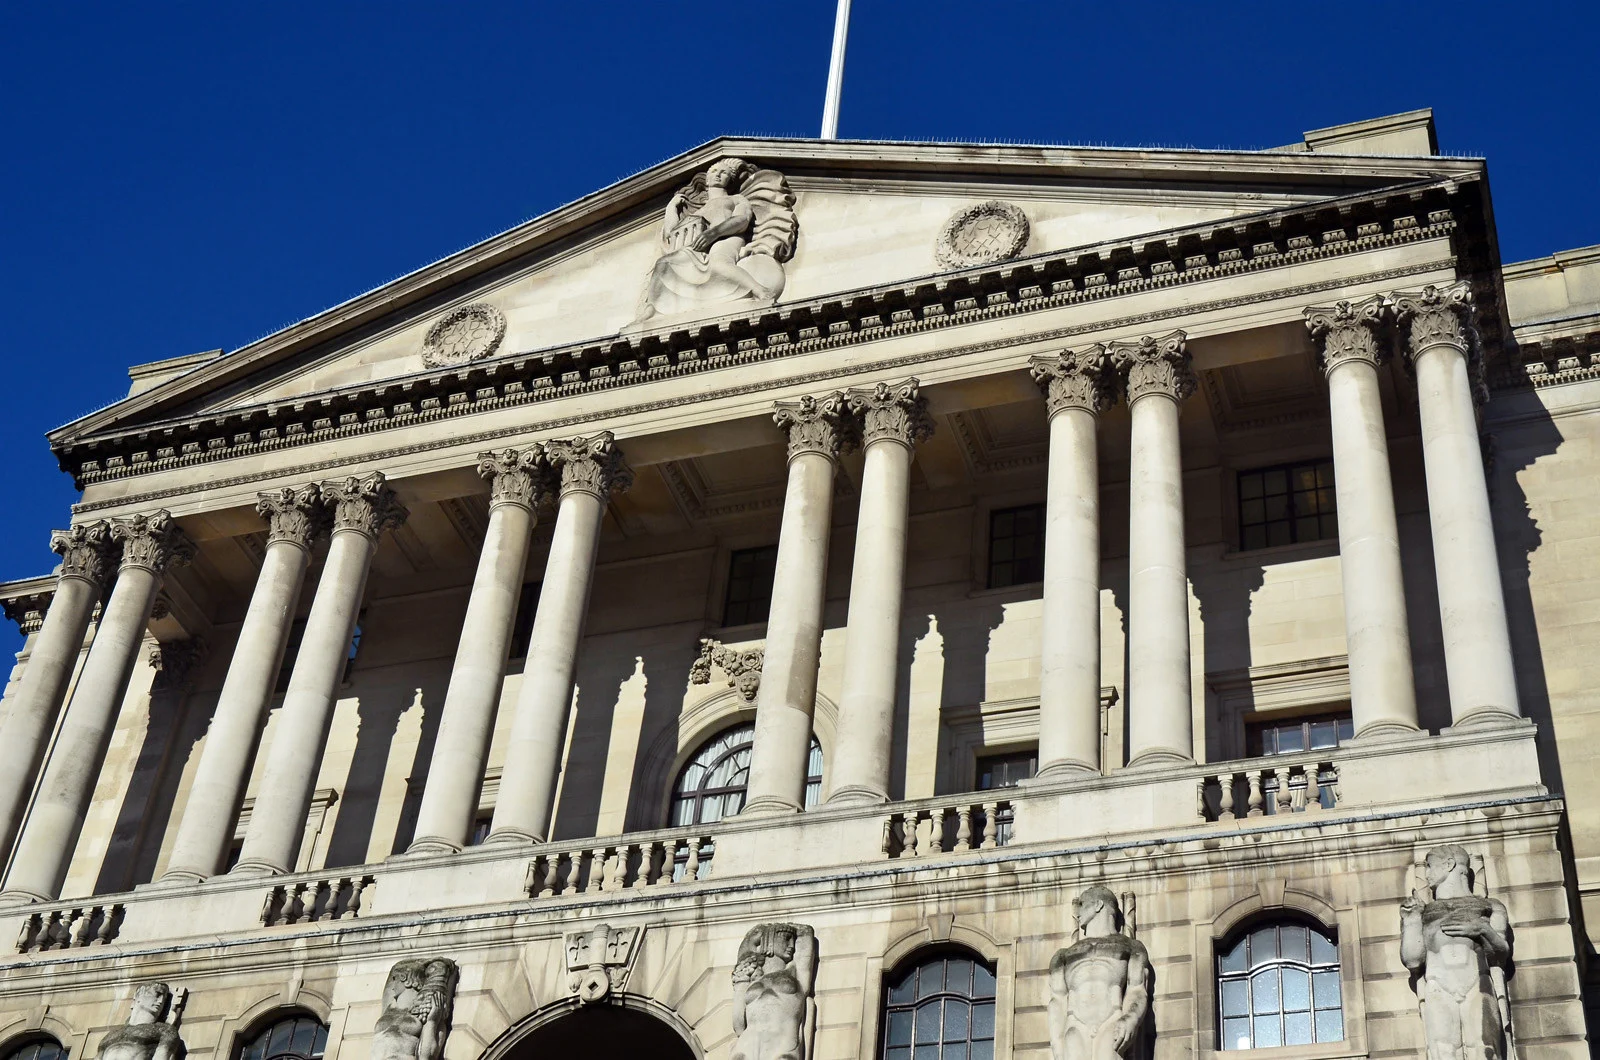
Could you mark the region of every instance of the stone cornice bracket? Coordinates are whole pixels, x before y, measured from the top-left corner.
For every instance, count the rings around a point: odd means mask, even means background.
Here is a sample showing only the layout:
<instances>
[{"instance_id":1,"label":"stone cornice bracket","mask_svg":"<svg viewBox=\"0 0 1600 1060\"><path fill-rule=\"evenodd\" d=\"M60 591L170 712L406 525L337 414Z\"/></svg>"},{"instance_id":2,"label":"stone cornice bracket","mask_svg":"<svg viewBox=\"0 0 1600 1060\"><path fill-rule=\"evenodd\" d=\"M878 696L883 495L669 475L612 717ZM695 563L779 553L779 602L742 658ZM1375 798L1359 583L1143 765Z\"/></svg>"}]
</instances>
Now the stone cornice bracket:
<instances>
[{"instance_id":1,"label":"stone cornice bracket","mask_svg":"<svg viewBox=\"0 0 1600 1060\"><path fill-rule=\"evenodd\" d=\"M542 451L545 463L560 477L559 491L562 497L572 492L587 492L606 504L612 494L626 491L633 483L633 472L627 466L611 432L604 431L594 435L567 440L552 440L543 444Z\"/></svg>"},{"instance_id":2,"label":"stone cornice bracket","mask_svg":"<svg viewBox=\"0 0 1600 1060\"><path fill-rule=\"evenodd\" d=\"M714 638L702 638L700 653L690 668L689 676L691 684L709 684L713 664L727 674L729 687L736 688L747 702L755 702L759 690L761 673L764 662L764 650L759 648L740 651L728 648Z\"/></svg>"},{"instance_id":3,"label":"stone cornice bracket","mask_svg":"<svg viewBox=\"0 0 1600 1060\"><path fill-rule=\"evenodd\" d=\"M509 448L496 452L485 452L478 455L477 474L490 483L490 508L508 503L531 511L541 495L547 490L548 469L543 460L541 452L536 448L522 452Z\"/></svg>"},{"instance_id":4,"label":"stone cornice bracket","mask_svg":"<svg viewBox=\"0 0 1600 1060\"><path fill-rule=\"evenodd\" d=\"M395 492L387 483L386 476L381 472L373 472L363 477L351 476L339 481L325 483L321 488L324 503L332 509L332 532L357 531L375 542L383 532L397 528L404 523L409 514L409 510L399 503Z\"/></svg>"},{"instance_id":5,"label":"stone cornice bracket","mask_svg":"<svg viewBox=\"0 0 1600 1060\"><path fill-rule=\"evenodd\" d=\"M53 532L50 542L51 549L62 557L60 576L80 578L100 587L104 586L115 565L115 550L110 531L110 524L103 520L79 525Z\"/></svg>"},{"instance_id":6,"label":"stone cornice bracket","mask_svg":"<svg viewBox=\"0 0 1600 1060\"><path fill-rule=\"evenodd\" d=\"M794 401L777 401L774 406L773 422L787 434L789 461L804 453L816 453L832 460L855 447L858 441L855 426L845 395L840 392L834 392L820 398L806 396Z\"/></svg>"},{"instance_id":7,"label":"stone cornice bracket","mask_svg":"<svg viewBox=\"0 0 1600 1060\"><path fill-rule=\"evenodd\" d=\"M157 672L152 685L152 691L181 692L189 688L208 652L208 646L204 638L197 638L159 643L151 648L148 659L150 667Z\"/></svg>"},{"instance_id":8,"label":"stone cornice bracket","mask_svg":"<svg viewBox=\"0 0 1600 1060\"><path fill-rule=\"evenodd\" d=\"M926 399L920 395L919 382L915 377L894 384L881 382L870 388L849 389L844 395L851 412L861 420L862 445L866 446L878 441L894 441L909 448L933 435L934 423L928 412Z\"/></svg>"},{"instance_id":9,"label":"stone cornice bracket","mask_svg":"<svg viewBox=\"0 0 1600 1060\"><path fill-rule=\"evenodd\" d=\"M1340 365L1354 361L1366 362L1376 367L1386 363L1389 353L1385 301L1381 295L1374 295L1359 302L1340 301L1331 306L1309 307L1303 310L1306 326L1316 347L1319 360L1326 374L1330 374Z\"/></svg>"},{"instance_id":10,"label":"stone cornice bracket","mask_svg":"<svg viewBox=\"0 0 1600 1060\"><path fill-rule=\"evenodd\" d=\"M182 565L192 560L197 552L196 546L180 528L167 510L162 509L148 515L140 514L113 521L110 526L110 538L121 545L120 569L143 568L160 578L170 567Z\"/></svg>"},{"instance_id":11,"label":"stone cornice bracket","mask_svg":"<svg viewBox=\"0 0 1600 1060\"><path fill-rule=\"evenodd\" d=\"M1115 401L1117 376L1106 347L1101 343L1076 350L1066 349L1057 354L1030 357L1029 374L1045 393L1050 416L1067 409L1080 409L1096 415L1108 408Z\"/></svg>"},{"instance_id":12,"label":"stone cornice bracket","mask_svg":"<svg viewBox=\"0 0 1600 1060\"><path fill-rule=\"evenodd\" d=\"M1130 404L1145 396L1160 395L1180 402L1195 393L1197 382L1186 347L1186 334L1179 329L1163 336L1144 336L1136 341L1118 341L1110 344L1109 349L1113 364L1124 377L1127 399Z\"/></svg>"},{"instance_id":13,"label":"stone cornice bracket","mask_svg":"<svg viewBox=\"0 0 1600 1060\"><path fill-rule=\"evenodd\" d=\"M321 486L313 483L258 493L256 512L267 520L269 525L268 544L286 541L308 552L317 539L328 532L331 517L323 502Z\"/></svg>"}]
</instances>

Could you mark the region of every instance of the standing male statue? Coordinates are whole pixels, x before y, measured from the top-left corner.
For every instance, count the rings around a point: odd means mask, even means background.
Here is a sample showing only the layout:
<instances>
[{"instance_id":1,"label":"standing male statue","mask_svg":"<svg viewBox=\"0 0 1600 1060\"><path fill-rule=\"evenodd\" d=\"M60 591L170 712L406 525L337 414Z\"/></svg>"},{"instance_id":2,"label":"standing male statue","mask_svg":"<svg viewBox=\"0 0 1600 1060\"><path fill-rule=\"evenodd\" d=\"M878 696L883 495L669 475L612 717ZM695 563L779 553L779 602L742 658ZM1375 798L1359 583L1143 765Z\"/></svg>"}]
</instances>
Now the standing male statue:
<instances>
[{"instance_id":1,"label":"standing male statue","mask_svg":"<svg viewBox=\"0 0 1600 1060\"><path fill-rule=\"evenodd\" d=\"M1428 1060L1505 1060L1510 1011L1503 978L1511 956L1508 915L1502 902L1472 893L1472 870L1467 850L1454 844L1432 849L1425 858L1426 879L1433 897L1415 893L1400 905L1400 951L1404 966L1418 974Z\"/></svg>"},{"instance_id":2,"label":"standing male statue","mask_svg":"<svg viewBox=\"0 0 1600 1060\"><path fill-rule=\"evenodd\" d=\"M1078 925L1079 939L1069 947L1058 951L1051 961L1049 979L1051 994L1048 1009L1052 1060L1119 1060L1129 1055L1149 1005L1148 975L1150 966L1146 946L1123 933L1122 911L1114 894L1107 887L1096 885L1087 888L1071 903Z\"/></svg>"},{"instance_id":3,"label":"standing male statue","mask_svg":"<svg viewBox=\"0 0 1600 1060\"><path fill-rule=\"evenodd\" d=\"M754 926L743 939L733 973L733 1025L736 1037L730 1060L806 1060L806 1042L818 955L814 931L809 925L770 923Z\"/></svg>"},{"instance_id":4,"label":"standing male statue","mask_svg":"<svg viewBox=\"0 0 1600 1060\"><path fill-rule=\"evenodd\" d=\"M127 1023L108 1032L102 1040L98 1055L99 1060L184 1060L187 1050L175 1024L180 1013L174 1003L173 990L166 983L145 983L135 990L132 1009Z\"/></svg>"},{"instance_id":5,"label":"standing male statue","mask_svg":"<svg viewBox=\"0 0 1600 1060\"><path fill-rule=\"evenodd\" d=\"M449 1032L458 973L455 963L444 958L402 960L393 967L384 988L381 1013L376 1021L370 1054L372 1060L440 1060Z\"/></svg>"}]
</instances>

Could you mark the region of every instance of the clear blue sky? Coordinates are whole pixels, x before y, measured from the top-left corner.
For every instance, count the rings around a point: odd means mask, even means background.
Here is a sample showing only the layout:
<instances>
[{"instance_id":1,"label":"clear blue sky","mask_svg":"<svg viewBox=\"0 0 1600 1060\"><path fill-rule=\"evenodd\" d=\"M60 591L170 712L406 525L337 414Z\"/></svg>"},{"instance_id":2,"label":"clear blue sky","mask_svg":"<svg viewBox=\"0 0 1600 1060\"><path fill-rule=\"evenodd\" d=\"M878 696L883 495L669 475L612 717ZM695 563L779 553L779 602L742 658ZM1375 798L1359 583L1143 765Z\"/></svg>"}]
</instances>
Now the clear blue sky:
<instances>
[{"instance_id":1,"label":"clear blue sky","mask_svg":"<svg viewBox=\"0 0 1600 1060\"><path fill-rule=\"evenodd\" d=\"M75 492L44 444L43 432L125 394L126 366L218 347L228 350L722 133L817 134L834 1L391 3L7 4L0 13L0 97L7 147L0 168L0 342L9 397L0 425L5 510L0 523L0 579L50 570L49 529L66 524ZM1304 130L1425 106L1434 107L1443 151L1487 156L1506 261L1600 242L1600 129L1593 72L1600 4L1078 3L1044 0L856 0L840 133L848 137L1253 148L1295 142ZM0 649L20 643L6 622Z\"/></svg>"}]
</instances>

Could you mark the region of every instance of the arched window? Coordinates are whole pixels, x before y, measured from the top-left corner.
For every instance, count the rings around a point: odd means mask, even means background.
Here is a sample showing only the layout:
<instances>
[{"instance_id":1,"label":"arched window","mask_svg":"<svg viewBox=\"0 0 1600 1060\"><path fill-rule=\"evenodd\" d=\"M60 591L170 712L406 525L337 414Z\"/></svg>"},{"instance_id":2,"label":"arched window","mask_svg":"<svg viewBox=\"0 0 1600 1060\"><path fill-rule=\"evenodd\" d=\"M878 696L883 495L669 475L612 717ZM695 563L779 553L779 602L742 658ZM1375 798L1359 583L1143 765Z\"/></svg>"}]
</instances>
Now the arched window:
<instances>
[{"instance_id":1,"label":"arched window","mask_svg":"<svg viewBox=\"0 0 1600 1060\"><path fill-rule=\"evenodd\" d=\"M285 1016L267 1025L254 1035L245 1039L237 1053L237 1060L321 1060L326 1046L328 1028L313 1016L304 1013Z\"/></svg>"},{"instance_id":2,"label":"arched window","mask_svg":"<svg viewBox=\"0 0 1600 1060\"><path fill-rule=\"evenodd\" d=\"M737 814L744 806L754 729L754 723L744 723L725 730L705 743L694 755L680 774L674 786L670 826L712 823ZM820 797L823 759L820 745L814 735L810 742L805 798L806 809L814 806Z\"/></svg>"},{"instance_id":3,"label":"arched window","mask_svg":"<svg viewBox=\"0 0 1600 1060\"><path fill-rule=\"evenodd\" d=\"M52 1037L40 1035L28 1039L12 1047L4 1054L5 1060L65 1060L68 1054L66 1049Z\"/></svg>"},{"instance_id":4,"label":"arched window","mask_svg":"<svg viewBox=\"0 0 1600 1060\"><path fill-rule=\"evenodd\" d=\"M949 952L935 955L920 955L895 970L888 979L882 1022L881 1054L884 1060L992 1060L994 1053L995 1009L995 976L992 968L966 952Z\"/></svg>"},{"instance_id":5,"label":"arched window","mask_svg":"<svg viewBox=\"0 0 1600 1060\"><path fill-rule=\"evenodd\" d=\"M1334 935L1309 921L1283 920L1256 924L1237 933L1219 947L1217 961L1219 1036L1222 1050L1239 1050L1340 1041L1344 1039L1339 951Z\"/></svg>"}]
</instances>

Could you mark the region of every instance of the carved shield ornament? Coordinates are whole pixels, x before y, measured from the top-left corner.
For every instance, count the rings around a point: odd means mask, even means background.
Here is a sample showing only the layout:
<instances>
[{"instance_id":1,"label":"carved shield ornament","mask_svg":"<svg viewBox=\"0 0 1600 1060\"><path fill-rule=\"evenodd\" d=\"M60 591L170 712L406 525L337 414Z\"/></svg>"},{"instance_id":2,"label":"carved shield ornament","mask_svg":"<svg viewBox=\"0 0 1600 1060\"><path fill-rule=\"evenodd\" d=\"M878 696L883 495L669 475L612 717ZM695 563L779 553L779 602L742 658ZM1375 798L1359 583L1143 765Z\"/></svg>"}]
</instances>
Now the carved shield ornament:
<instances>
[{"instance_id":1,"label":"carved shield ornament","mask_svg":"<svg viewBox=\"0 0 1600 1060\"><path fill-rule=\"evenodd\" d=\"M472 303L454 309L434 323L426 335L422 349L423 362L430 368L450 367L480 360L490 356L498 349L506 330L506 320L498 309L486 303Z\"/></svg>"},{"instance_id":2,"label":"carved shield ornament","mask_svg":"<svg viewBox=\"0 0 1600 1060\"><path fill-rule=\"evenodd\" d=\"M992 200L961 209L947 221L936 242L935 255L939 264L950 270L990 264L1014 258L1022 252L1029 238L1029 222L1021 209L1013 204L998 200Z\"/></svg>"}]
</instances>

